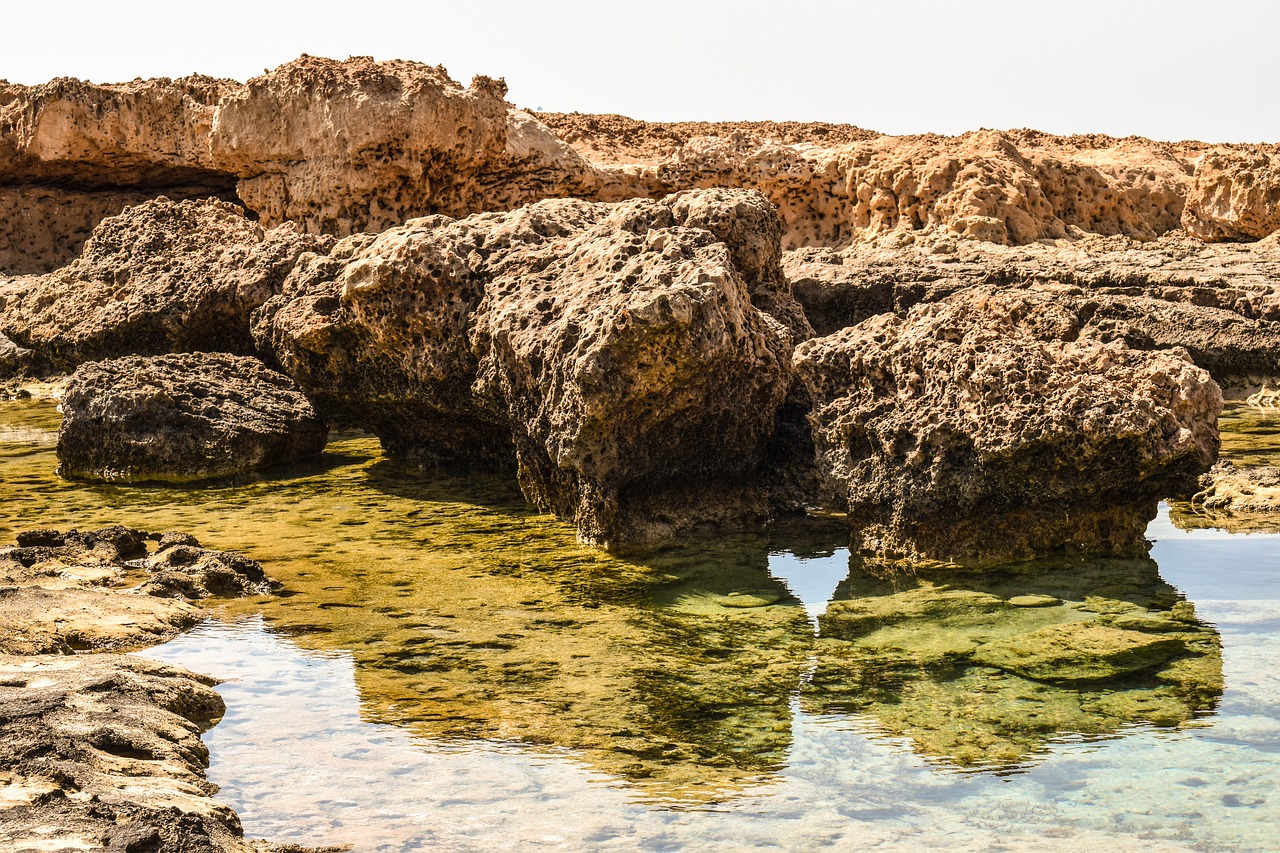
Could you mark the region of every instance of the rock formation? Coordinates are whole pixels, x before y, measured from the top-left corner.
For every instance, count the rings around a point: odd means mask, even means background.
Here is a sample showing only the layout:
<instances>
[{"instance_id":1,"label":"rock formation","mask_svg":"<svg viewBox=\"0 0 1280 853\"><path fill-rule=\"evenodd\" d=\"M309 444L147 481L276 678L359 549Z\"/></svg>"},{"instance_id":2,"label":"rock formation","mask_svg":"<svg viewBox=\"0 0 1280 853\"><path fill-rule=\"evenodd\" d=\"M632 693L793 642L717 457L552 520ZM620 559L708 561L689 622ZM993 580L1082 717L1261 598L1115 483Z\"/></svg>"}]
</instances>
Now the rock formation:
<instances>
[{"instance_id":1,"label":"rock formation","mask_svg":"<svg viewBox=\"0 0 1280 853\"><path fill-rule=\"evenodd\" d=\"M1072 547L1121 553L1138 549L1158 499L1194 480L1216 456L1220 389L1178 352L1146 353L1084 335L1080 318L1069 305L1044 296L974 287L936 303L919 304L901 317L889 313L797 347L794 366L814 406L811 415L819 465L832 501L847 504L857 546L888 557L981 563Z\"/></svg>"},{"instance_id":2,"label":"rock formation","mask_svg":"<svg viewBox=\"0 0 1280 853\"><path fill-rule=\"evenodd\" d=\"M36 530L19 534L17 547L0 547L0 847L6 850L93 849L113 851L162 850L177 853L263 853L302 849L245 840L237 814L211 798L218 789L204 777L210 756L199 735L226 712L213 679L136 656L102 653L142 648L170 638L201 620L202 612L182 598L262 593L278 587L255 562L241 555L204 549L189 534L154 534L118 526L89 531ZM125 588L141 575L151 577L142 587Z\"/></svg>"},{"instance_id":3,"label":"rock formation","mask_svg":"<svg viewBox=\"0 0 1280 853\"><path fill-rule=\"evenodd\" d=\"M524 493L536 504L576 520L583 539L612 544L641 542L696 520L765 512L750 484L788 385L793 331L807 335L807 327L779 272L777 234L767 202L754 193L722 191L608 205L566 200L537 203L508 214L484 214L457 221L439 217L417 220L372 239L359 236L340 242L329 256L304 258L283 291L255 316L255 334L330 418L371 428L400 455L447 461L515 460Z\"/></svg>"},{"instance_id":4,"label":"rock formation","mask_svg":"<svg viewBox=\"0 0 1280 853\"><path fill-rule=\"evenodd\" d=\"M59 473L65 476L124 482L180 482L223 477L319 453L327 442L328 428L316 416L312 406L287 377L270 370L253 358L214 353L190 353L151 357L131 357L83 364L73 375L62 398L63 419L58 440Z\"/></svg>"},{"instance_id":5,"label":"rock formation","mask_svg":"<svg viewBox=\"0 0 1280 853\"><path fill-rule=\"evenodd\" d=\"M1201 157L1197 164L1182 216L1182 225L1189 234L1209 242L1254 240L1266 237L1280 229L1280 153L1273 148L1214 149Z\"/></svg>"},{"instance_id":6,"label":"rock formation","mask_svg":"<svg viewBox=\"0 0 1280 853\"><path fill-rule=\"evenodd\" d=\"M356 57L340 62L306 55L245 84L199 77L104 86L63 79L33 88L0 83L0 201L0 271L39 272L71 259L95 222L147 197L193 198L210 195L242 203L269 227L291 220L308 232L342 235L397 226L409 218L437 213L458 217L565 195L610 202L707 187L757 188L781 210L785 247L834 246L904 234L937 231L970 239L1017 245L1090 233L1148 239L1182 228L1205 240L1256 239L1276 230L1274 148L1090 137L1056 137L1031 131L979 131L957 136L890 137L848 126L786 123L652 124L611 116L529 114L506 103L504 82L480 76L464 89L440 67Z\"/></svg>"},{"instance_id":7,"label":"rock formation","mask_svg":"<svg viewBox=\"0 0 1280 853\"><path fill-rule=\"evenodd\" d=\"M171 201L163 198L135 207L101 223L77 260L52 274L0 281L0 331L62 369L70 370L82 362L131 354L151 355L188 351L252 352L249 313L275 293L301 253L328 245L286 227L266 233L239 208L223 202Z\"/></svg>"}]
</instances>

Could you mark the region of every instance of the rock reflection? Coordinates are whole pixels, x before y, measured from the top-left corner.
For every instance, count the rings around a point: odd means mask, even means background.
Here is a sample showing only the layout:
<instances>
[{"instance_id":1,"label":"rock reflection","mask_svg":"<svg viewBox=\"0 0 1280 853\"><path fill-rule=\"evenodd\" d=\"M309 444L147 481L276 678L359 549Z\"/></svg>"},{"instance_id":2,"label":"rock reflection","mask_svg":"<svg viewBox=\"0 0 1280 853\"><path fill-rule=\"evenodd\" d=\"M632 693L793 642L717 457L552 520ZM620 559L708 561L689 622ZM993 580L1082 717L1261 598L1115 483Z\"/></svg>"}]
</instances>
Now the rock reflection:
<instances>
[{"instance_id":1,"label":"rock reflection","mask_svg":"<svg viewBox=\"0 0 1280 853\"><path fill-rule=\"evenodd\" d=\"M816 668L803 690L803 707L811 713L867 715L886 733L907 737L921 754L960 767L998 768L1018 765L1064 735L1110 735L1138 723L1177 727L1213 709L1222 691L1221 643L1217 632L1196 619L1193 605L1159 577L1155 561L1146 558L1038 561L993 572L944 572L884 577L856 564L821 619Z\"/></svg>"}]
</instances>

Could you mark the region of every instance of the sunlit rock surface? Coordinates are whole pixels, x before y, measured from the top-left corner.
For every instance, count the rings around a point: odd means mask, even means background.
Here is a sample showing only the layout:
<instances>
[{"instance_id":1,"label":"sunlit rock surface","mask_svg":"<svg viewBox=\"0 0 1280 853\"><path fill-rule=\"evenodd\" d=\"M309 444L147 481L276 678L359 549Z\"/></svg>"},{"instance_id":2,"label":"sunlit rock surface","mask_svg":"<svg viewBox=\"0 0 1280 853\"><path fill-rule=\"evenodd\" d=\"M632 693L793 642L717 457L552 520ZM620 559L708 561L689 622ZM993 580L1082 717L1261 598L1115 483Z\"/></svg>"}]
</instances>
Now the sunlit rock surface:
<instances>
[{"instance_id":1,"label":"sunlit rock surface","mask_svg":"<svg viewBox=\"0 0 1280 853\"><path fill-rule=\"evenodd\" d=\"M217 201L172 201L164 197L130 209L101 223L77 260L49 275L0 280L0 331L61 369L69 371L82 362L136 354L147 355L196 351L252 352L253 344L249 331L249 314L277 292L300 254L329 245L322 240L298 234L292 227L266 232L237 206Z\"/></svg>"},{"instance_id":2,"label":"sunlit rock surface","mask_svg":"<svg viewBox=\"0 0 1280 853\"><path fill-rule=\"evenodd\" d=\"M624 546L670 537L674 531L702 522L731 524L768 515L767 499L755 481L790 379L793 334L808 330L778 271L777 232L749 227L774 215L757 193L721 191L607 205L568 200L541 202L507 214L483 214L456 221L433 216L371 238L360 236L341 241L328 257L306 256L279 295L254 315L257 339L316 402L323 417L372 429L395 454L425 461L515 463L522 490L535 505L573 519L585 541Z\"/></svg>"},{"instance_id":3,"label":"sunlit rock surface","mask_svg":"<svg viewBox=\"0 0 1280 853\"><path fill-rule=\"evenodd\" d=\"M1143 532L1162 496L1190 485L1211 463L1218 449L1217 419L1222 403L1218 386L1180 352L1136 352L1120 342L1089 337L1072 306L1042 295L975 286L940 302L917 305L903 316L885 314L796 348L795 368L814 406L810 418L829 501L847 507L856 547L892 559L986 563L1067 549L1125 554L1144 551Z\"/></svg>"}]
</instances>

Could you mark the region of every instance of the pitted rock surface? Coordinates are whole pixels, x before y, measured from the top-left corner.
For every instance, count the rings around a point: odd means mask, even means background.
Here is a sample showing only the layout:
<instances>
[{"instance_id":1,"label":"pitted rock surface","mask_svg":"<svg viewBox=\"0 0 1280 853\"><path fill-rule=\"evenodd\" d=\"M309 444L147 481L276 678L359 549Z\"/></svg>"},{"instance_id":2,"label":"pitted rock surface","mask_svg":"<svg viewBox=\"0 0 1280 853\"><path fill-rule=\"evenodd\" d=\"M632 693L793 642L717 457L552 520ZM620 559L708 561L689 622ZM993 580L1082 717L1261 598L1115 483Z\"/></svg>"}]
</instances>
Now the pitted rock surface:
<instances>
[{"instance_id":1,"label":"pitted rock surface","mask_svg":"<svg viewBox=\"0 0 1280 853\"><path fill-rule=\"evenodd\" d=\"M1216 420L1222 405L1219 387L1180 352L1137 352L1119 341L1091 338L1072 306L1045 295L973 287L939 302L915 306L903 316L881 315L830 336L802 343L795 353L796 372L814 402L810 419L830 500L847 505L857 546L888 557L982 563L1085 545L1085 550L1125 553L1144 548L1142 534L1159 498L1186 487L1212 463L1218 449Z\"/></svg>"},{"instance_id":2,"label":"pitted rock surface","mask_svg":"<svg viewBox=\"0 0 1280 853\"><path fill-rule=\"evenodd\" d=\"M62 397L63 420L58 439L59 472L64 476L123 482L184 482L230 476L281 462L291 461L322 452L329 430L291 380L252 358L216 353L189 353L150 357L132 357L83 364L72 377Z\"/></svg>"},{"instance_id":3,"label":"pitted rock surface","mask_svg":"<svg viewBox=\"0 0 1280 853\"><path fill-rule=\"evenodd\" d=\"M268 232L245 217L243 209L220 201L172 201L160 197L100 223L78 260L52 274L0 280L0 331L63 370L69 370L86 361L124 356L197 351L253 352L248 322L250 313L277 292L301 253L329 245L325 241L299 234L291 227Z\"/></svg>"},{"instance_id":4,"label":"pitted rock surface","mask_svg":"<svg viewBox=\"0 0 1280 853\"><path fill-rule=\"evenodd\" d=\"M777 229L756 227L773 213L756 193L717 191L611 205L565 200L541 202L506 214L481 214L461 221L426 217L380 235L343 240L328 257L310 256L301 263L282 293L254 316L257 338L315 400L324 416L374 429L392 451L433 461L515 459L524 493L536 504L575 519L584 539L610 544L642 541L702 515L760 515L761 500L745 482L755 473L788 385L792 327L807 335L807 325L777 269Z\"/></svg>"}]
</instances>

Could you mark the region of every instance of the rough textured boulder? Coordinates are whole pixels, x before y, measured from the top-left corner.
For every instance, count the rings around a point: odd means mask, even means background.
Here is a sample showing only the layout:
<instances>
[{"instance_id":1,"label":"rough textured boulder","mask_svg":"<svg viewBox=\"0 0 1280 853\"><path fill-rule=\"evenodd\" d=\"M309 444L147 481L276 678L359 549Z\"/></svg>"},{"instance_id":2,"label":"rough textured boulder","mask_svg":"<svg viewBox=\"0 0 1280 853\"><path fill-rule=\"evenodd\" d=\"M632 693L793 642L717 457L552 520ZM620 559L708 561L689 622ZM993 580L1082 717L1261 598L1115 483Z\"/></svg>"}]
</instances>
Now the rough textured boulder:
<instances>
[{"instance_id":1,"label":"rough textured boulder","mask_svg":"<svg viewBox=\"0 0 1280 853\"><path fill-rule=\"evenodd\" d=\"M759 464L789 380L792 336L784 324L804 322L777 269L777 230L757 227L772 213L764 198L741 190L608 205L567 200L542 202L507 214L483 214L456 222L440 217L417 220L372 239L359 237L341 242L328 257L305 258L284 290L254 317L257 338L316 400L322 415L370 427L397 453L421 458L472 461L514 456L525 493L534 503L576 519L582 538L608 544L642 541L693 521L761 512L760 497L747 484Z\"/></svg>"},{"instance_id":2,"label":"rough textured boulder","mask_svg":"<svg viewBox=\"0 0 1280 853\"><path fill-rule=\"evenodd\" d=\"M161 197L101 222L77 261L51 274L0 281L0 331L68 371L82 362L131 354L149 355L186 351L252 352L249 314L277 291L301 253L328 245L323 239L301 235L289 227L266 232L238 207L216 200L175 202Z\"/></svg>"},{"instance_id":3,"label":"rough textured boulder","mask_svg":"<svg viewBox=\"0 0 1280 853\"><path fill-rule=\"evenodd\" d=\"M1222 407L1220 391L1207 374L1177 352L1147 353L1081 336L1081 319L1069 306L1045 296L970 287L941 302L916 306L903 316L882 315L835 334L801 344L795 355L795 368L813 403L811 418L821 471L831 500L848 505L856 546L887 556L978 563L1032 555L1063 547L1120 553L1142 547L1142 533L1158 499L1185 486L1210 465L1217 451L1216 419Z\"/></svg>"},{"instance_id":4,"label":"rough textured boulder","mask_svg":"<svg viewBox=\"0 0 1280 853\"><path fill-rule=\"evenodd\" d=\"M1273 149L1225 149L1208 152L1198 162L1182 216L1182 225L1188 233L1208 242L1257 240L1280 230L1280 155Z\"/></svg>"},{"instance_id":5,"label":"rough textured boulder","mask_svg":"<svg viewBox=\"0 0 1280 853\"><path fill-rule=\"evenodd\" d=\"M164 481L182 482L227 476L321 452L327 439L327 426L317 418L311 405L288 378L268 369L254 358L212 353L192 353L153 357L131 357L82 365L72 377L62 399L63 419L58 442L59 472L64 476L128 482Z\"/></svg>"},{"instance_id":6,"label":"rough textured boulder","mask_svg":"<svg viewBox=\"0 0 1280 853\"><path fill-rule=\"evenodd\" d=\"M976 283L1007 289L1042 291L1072 305L1089 335L1105 340L1120 339L1134 349L1184 348L1217 381L1242 396L1280 373L1280 245L1275 236L1248 247L1206 244L1182 234L1170 235L1144 244L1122 237L1090 237L1068 242L1009 247L939 237L914 239L895 246L853 246L845 250L807 249L784 254L783 269L817 334L827 335L881 313L903 314L917 303L936 301Z\"/></svg>"}]
</instances>

